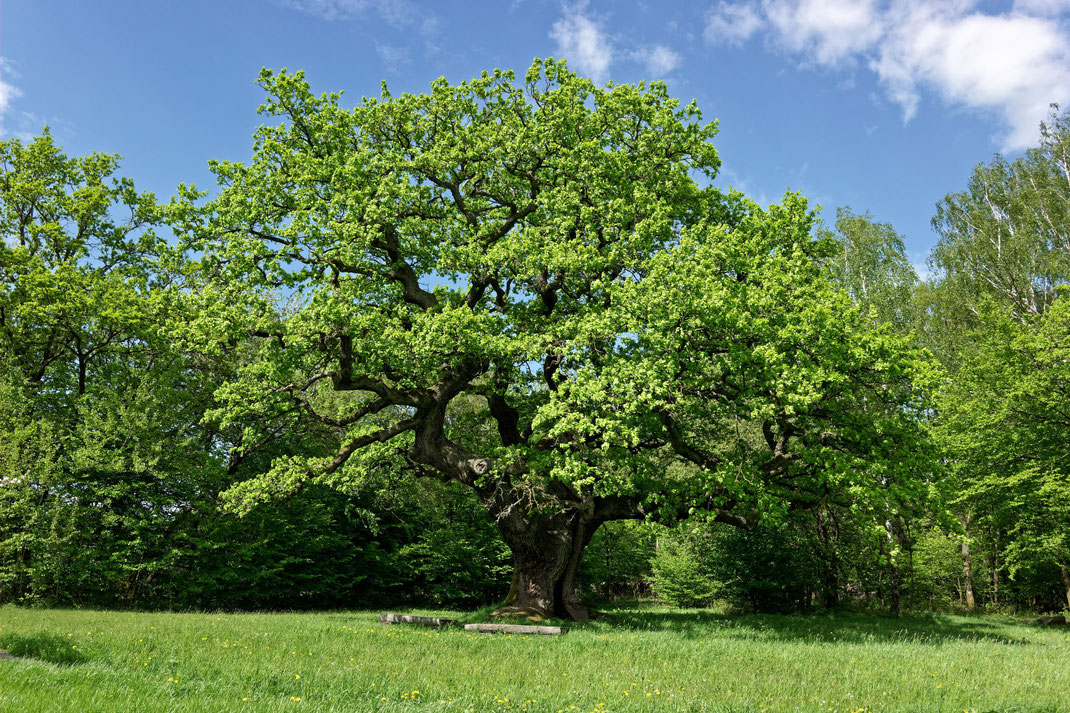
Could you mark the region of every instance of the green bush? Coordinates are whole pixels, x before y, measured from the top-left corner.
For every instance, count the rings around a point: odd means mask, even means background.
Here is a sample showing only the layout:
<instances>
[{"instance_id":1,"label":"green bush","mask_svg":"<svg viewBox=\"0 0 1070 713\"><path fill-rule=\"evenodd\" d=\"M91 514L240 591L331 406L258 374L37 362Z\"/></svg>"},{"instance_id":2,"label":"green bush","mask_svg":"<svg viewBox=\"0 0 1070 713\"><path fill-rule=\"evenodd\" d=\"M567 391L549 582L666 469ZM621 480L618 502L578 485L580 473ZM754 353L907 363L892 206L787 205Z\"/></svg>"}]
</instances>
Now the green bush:
<instances>
[{"instance_id":1,"label":"green bush","mask_svg":"<svg viewBox=\"0 0 1070 713\"><path fill-rule=\"evenodd\" d=\"M822 570L816 537L802 517L782 522L763 521L751 531L723 525L713 525L708 534L710 545L706 556L711 575L717 583L717 597L738 609L759 612L791 612L809 607L816 594L822 590Z\"/></svg>"},{"instance_id":2,"label":"green bush","mask_svg":"<svg viewBox=\"0 0 1070 713\"><path fill-rule=\"evenodd\" d=\"M659 600L669 605L681 607L699 607L711 604L717 592L717 584L709 569L709 562L700 546L709 540L708 535L699 531L678 530L667 532L658 542L657 551L652 561L653 589Z\"/></svg>"}]
</instances>

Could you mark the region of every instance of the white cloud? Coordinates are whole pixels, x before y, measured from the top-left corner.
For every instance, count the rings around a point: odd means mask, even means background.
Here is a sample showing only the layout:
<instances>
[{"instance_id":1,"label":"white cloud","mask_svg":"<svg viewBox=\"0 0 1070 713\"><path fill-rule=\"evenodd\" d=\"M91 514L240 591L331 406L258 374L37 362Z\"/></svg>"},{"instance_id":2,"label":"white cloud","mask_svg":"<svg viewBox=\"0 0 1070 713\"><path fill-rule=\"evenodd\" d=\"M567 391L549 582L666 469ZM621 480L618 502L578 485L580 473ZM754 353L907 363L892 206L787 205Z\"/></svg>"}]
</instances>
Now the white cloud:
<instances>
[{"instance_id":1,"label":"white cloud","mask_svg":"<svg viewBox=\"0 0 1070 713\"><path fill-rule=\"evenodd\" d=\"M634 53L634 57L644 65L647 74L655 78L663 77L681 65L682 58L679 53L664 45L655 45L655 46L642 49Z\"/></svg>"},{"instance_id":2,"label":"white cloud","mask_svg":"<svg viewBox=\"0 0 1070 713\"><path fill-rule=\"evenodd\" d=\"M881 33L878 15L874 0L764 0L763 11L779 40L788 50L803 53L819 64L829 66L836 65L871 46Z\"/></svg>"},{"instance_id":3,"label":"white cloud","mask_svg":"<svg viewBox=\"0 0 1070 713\"><path fill-rule=\"evenodd\" d=\"M0 57L0 136L6 135L3 121L5 115L9 112L12 102L21 95L21 91L11 83L11 80L17 79L19 75L13 69L10 61L4 58Z\"/></svg>"},{"instance_id":4,"label":"white cloud","mask_svg":"<svg viewBox=\"0 0 1070 713\"><path fill-rule=\"evenodd\" d=\"M997 14L979 11L976 0L756 0L732 5L723 3L707 17L706 41L738 44L764 28L767 41L806 63L832 68L852 67L862 60L877 76L887 96L899 105L907 122L918 112L922 91L929 90L953 105L994 111L1002 116L1007 128L1003 138L1005 150L1021 149L1036 142L1038 123L1045 118L1050 102L1070 102L1070 36L1062 22L1070 8L1070 0L1018 0L1012 10Z\"/></svg>"},{"instance_id":5,"label":"white cloud","mask_svg":"<svg viewBox=\"0 0 1070 713\"><path fill-rule=\"evenodd\" d=\"M412 24L419 18L419 14L409 0L276 0L285 6L330 21L346 21L359 19L370 13L377 15L389 24L400 27Z\"/></svg>"},{"instance_id":6,"label":"white cloud","mask_svg":"<svg viewBox=\"0 0 1070 713\"><path fill-rule=\"evenodd\" d=\"M584 5L566 9L564 16L553 24L549 35L557 44L557 54L565 58L577 69L599 84L605 81L614 58L614 50L610 41L599 25L584 14Z\"/></svg>"},{"instance_id":7,"label":"white cloud","mask_svg":"<svg viewBox=\"0 0 1070 713\"><path fill-rule=\"evenodd\" d=\"M1070 37L1054 22L1048 19L1017 14L995 16L972 12L960 13L940 12L920 3L903 4L900 15L889 29L888 40L882 44L873 66L893 96L903 107L907 119L917 110L917 85L935 88L943 98L957 105L994 110L1001 114L1008 127L1004 142L1007 149L1019 149L1036 142L1038 124L1045 116L1052 101L1065 102L1070 96Z\"/></svg>"},{"instance_id":8,"label":"white cloud","mask_svg":"<svg viewBox=\"0 0 1070 713\"><path fill-rule=\"evenodd\" d=\"M755 7L749 4L732 4L722 1L718 6L707 13L704 34L706 41L712 44L725 44L735 46L741 45L763 27L765 22Z\"/></svg>"}]
</instances>

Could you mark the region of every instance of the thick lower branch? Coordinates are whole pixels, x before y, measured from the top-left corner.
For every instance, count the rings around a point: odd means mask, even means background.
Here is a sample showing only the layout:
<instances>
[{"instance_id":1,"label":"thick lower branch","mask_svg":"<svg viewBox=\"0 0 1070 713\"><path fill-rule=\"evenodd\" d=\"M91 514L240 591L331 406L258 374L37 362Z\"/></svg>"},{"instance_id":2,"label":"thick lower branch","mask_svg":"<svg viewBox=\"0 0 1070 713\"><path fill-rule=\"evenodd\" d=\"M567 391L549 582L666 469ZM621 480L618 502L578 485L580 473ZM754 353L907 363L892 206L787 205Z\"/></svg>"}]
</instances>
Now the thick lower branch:
<instances>
[{"instance_id":1,"label":"thick lower branch","mask_svg":"<svg viewBox=\"0 0 1070 713\"><path fill-rule=\"evenodd\" d=\"M333 473L347 461L352 454L361 448L376 442L385 442L409 430L416 429L418 422L416 418L410 418L382 430L356 438L340 449L335 456L324 469L324 474Z\"/></svg>"}]
</instances>

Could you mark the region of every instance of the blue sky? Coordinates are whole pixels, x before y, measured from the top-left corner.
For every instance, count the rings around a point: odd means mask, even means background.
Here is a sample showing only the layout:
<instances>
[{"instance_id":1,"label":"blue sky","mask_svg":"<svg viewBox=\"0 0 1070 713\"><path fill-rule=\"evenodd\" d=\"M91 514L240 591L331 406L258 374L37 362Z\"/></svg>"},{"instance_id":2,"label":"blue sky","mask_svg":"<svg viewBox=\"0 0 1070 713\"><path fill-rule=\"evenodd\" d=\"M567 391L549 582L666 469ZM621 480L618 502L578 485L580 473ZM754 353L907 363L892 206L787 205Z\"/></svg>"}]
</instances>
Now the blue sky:
<instances>
[{"instance_id":1,"label":"blue sky","mask_svg":"<svg viewBox=\"0 0 1070 713\"><path fill-rule=\"evenodd\" d=\"M316 91L344 90L347 104L377 93L384 78L394 93L424 91L433 78L468 79L485 69L512 68L521 74L535 56L566 57L574 69L605 83L665 79L675 97L697 100L706 117L720 120L721 185L732 185L763 203L777 200L787 188L804 193L832 219L837 206L848 205L893 225L905 238L912 261L921 266L936 238L928 225L936 202L946 193L964 188L972 167L1000 151L1012 157L1035 142L1050 101L1070 108L1070 0L1021 0L1003 3L968 0L736 0L705 2L655 2L528 0L453 3L406 0L4 0L0 6L0 136L30 138L47 123L70 155L97 150L122 154L124 173L165 200L179 181L211 186L208 158L248 159L262 94L253 82L260 67L304 69Z\"/></svg>"}]
</instances>

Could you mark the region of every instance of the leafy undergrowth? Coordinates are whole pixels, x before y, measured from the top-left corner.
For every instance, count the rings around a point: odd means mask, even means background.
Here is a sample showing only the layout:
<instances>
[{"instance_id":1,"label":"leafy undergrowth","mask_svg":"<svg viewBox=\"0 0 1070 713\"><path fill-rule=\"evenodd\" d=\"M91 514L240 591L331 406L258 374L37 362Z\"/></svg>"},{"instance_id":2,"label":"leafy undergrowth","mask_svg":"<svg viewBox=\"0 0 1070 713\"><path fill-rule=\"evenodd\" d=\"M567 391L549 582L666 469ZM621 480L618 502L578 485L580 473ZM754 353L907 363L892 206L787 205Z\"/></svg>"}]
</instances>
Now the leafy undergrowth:
<instances>
[{"instance_id":1,"label":"leafy undergrowth","mask_svg":"<svg viewBox=\"0 0 1070 713\"><path fill-rule=\"evenodd\" d=\"M15 713L303 711L517 711L716 711L720 712L829 711L876 713L884 711L966 711L970 713L1070 711L1070 630L1042 628L1004 618L936 615L890 619L856 615L732 616L707 611L648 608L619 609L557 637L479 635L457 628L440 631L413 626L380 626L375 612L276 614L183 614L21 609L0 607L0 646L17 657L0 660L0 711ZM468 613L411 609L406 613L446 616L464 621L486 620L490 610Z\"/></svg>"}]
</instances>

